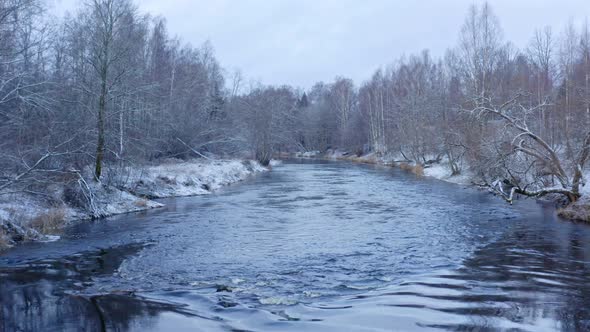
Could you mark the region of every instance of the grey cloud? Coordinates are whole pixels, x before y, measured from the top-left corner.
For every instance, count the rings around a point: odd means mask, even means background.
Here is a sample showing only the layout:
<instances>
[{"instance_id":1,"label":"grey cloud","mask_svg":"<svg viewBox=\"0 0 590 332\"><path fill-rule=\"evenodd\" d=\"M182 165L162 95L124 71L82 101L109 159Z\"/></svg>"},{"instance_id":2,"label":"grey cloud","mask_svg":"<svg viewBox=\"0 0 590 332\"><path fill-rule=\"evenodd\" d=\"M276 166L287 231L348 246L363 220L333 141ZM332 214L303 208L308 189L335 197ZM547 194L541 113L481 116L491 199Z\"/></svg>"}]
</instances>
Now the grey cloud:
<instances>
[{"instance_id":1,"label":"grey cloud","mask_svg":"<svg viewBox=\"0 0 590 332\"><path fill-rule=\"evenodd\" d=\"M437 0L407 1L381 0L277 0L273 1L263 0L143 0L137 2L142 10L167 18L171 34L175 34L194 45L199 45L209 38L222 65L227 68L240 68L247 77L254 78L266 84L291 84L307 88L317 81L328 81L339 75L353 78L357 82L367 79L376 68L389 64L395 59L405 54L416 53L428 47L434 55L442 55L445 49L455 45L460 27L469 5L482 1L464 0L441 1ZM535 29L548 25L553 26L557 32L571 19L581 22L590 12L590 0L567 0L563 1L545 0L491 0L491 5L501 21L505 37L519 47L525 46ZM59 8L70 8L78 1L66 0L56 0Z\"/></svg>"}]
</instances>

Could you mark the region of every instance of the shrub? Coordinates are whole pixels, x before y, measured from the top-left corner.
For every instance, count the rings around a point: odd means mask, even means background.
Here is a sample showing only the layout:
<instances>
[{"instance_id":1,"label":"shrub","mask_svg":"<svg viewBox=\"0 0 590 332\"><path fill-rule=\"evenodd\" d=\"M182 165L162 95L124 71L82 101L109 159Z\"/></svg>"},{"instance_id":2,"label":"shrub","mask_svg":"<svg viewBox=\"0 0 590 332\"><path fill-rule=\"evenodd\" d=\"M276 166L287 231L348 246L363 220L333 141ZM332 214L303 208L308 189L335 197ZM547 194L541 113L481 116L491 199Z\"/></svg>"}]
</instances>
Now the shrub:
<instances>
[{"instance_id":1,"label":"shrub","mask_svg":"<svg viewBox=\"0 0 590 332\"><path fill-rule=\"evenodd\" d=\"M186 179L186 180L182 182L183 186L184 186L188 187L193 186L197 183L191 178L190 178Z\"/></svg>"},{"instance_id":2,"label":"shrub","mask_svg":"<svg viewBox=\"0 0 590 332\"><path fill-rule=\"evenodd\" d=\"M87 199L84 194L80 186L77 182L71 182L66 184L63 191L63 201L69 205L73 207L86 208L88 204Z\"/></svg>"},{"instance_id":3,"label":"shrub","mask_svg":"<svg viewBox=\"0 0 590 332\"><path fill-rule=\"evenodd\" d=\"M410 164L406 163L399 163L399 168L405 171L411 171L412 167Z\"/></svg>"},{"instance_id":4,"label":"shrub","mask_svg":"<svg viewBox=\"0 0 590 332\"><path fill-rule=\"evenodd\" d=\"M413 166L412 171L416 176L420 177L424 176L424 167L420 164L415 164L417 165Z\"/></svg>"},{"instance_id":5,"label":"shrub","mask_svg":"<svg viewBox=\"0 0 590 332\"><path fill-rule=\"evenodd\" d=\"M38 232L42 234L52 234L57 232L63 228L65 220L65 210L62 208L55 208L37 216L30 221L30 226Z\"/></svg>"},{"instance_id":6,"label":"shrub","mask_svg":"<svg viewBox=\"0 0 590 332\"><path fill-rule=\"evenodd\" d=\"M142 208L146 208L148 204L148 201L144 199L139 199L134 202L135 206Z\"/></svg>"},{"instance_id":7,"label":"shrub","mask_svg":"<svg viewBox=\"0 0 590 332\"><path fill-rule=\"evenodd\" d=\"M420 177L424 176L424 167L420 164L413 165L408 163L400 163L399 166L400 169L411 172L417 176Z\"/></svg>"},{"instance_id":8,"label":"shrub","mask_svg":"<svg viewBox=\"0 0 590 332\"><path fill-rule=\"evenodd\" d=\"M169 176L158 176L158 179L164 183L165 184L172 185L176 185L177 183L176 179L168 177Z\"/></svg>"},{"instance_id":9,"label":"shrub","mask_svg":"<svg viewBox=\"0 0 590 332\"><path fill-rule=\"evenodd\" d=\"M571 220L590 222L590 206L582 203L574 203L564 208L558 209L558 216Z\"/></svg>"}]
</instances>

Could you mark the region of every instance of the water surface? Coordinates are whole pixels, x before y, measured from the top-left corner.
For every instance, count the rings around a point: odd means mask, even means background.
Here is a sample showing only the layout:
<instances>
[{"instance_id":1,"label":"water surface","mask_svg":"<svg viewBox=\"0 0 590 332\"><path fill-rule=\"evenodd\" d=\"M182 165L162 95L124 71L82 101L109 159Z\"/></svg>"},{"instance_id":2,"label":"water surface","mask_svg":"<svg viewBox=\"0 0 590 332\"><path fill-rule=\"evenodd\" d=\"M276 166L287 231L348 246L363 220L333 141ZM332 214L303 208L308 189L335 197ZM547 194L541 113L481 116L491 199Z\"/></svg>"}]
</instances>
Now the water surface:
<instances>
[{"instance_id":1,"label":"water surface","mask_svg":"<svg viewBox=\"0 0 590 332\"><path fill-rule=\"evenodd\" d=\"M399 170L342 163L308 162L284 164L267 173L209 196L165 200L166 208L79 225L68 230L60 242L21 246L0 256L0 331L111 331L172 331L385 331L462 330L561 331L590 330L590 227L556 219L554 208L523 200L512 206L484 192L430 179L420 179Z\"/></svg>"}]
</instances>

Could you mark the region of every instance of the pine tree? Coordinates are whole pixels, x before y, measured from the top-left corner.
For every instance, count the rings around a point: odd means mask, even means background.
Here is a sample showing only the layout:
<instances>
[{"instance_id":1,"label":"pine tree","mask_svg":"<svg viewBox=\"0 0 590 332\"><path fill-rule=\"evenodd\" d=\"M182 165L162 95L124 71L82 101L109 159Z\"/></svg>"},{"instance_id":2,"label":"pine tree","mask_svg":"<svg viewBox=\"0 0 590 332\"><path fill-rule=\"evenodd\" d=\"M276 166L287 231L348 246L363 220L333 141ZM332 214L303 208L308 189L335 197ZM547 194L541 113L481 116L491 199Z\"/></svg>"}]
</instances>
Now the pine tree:
<instances>
[{"instance_id":1,"label":"pine tree","mask_svg":"<svg viewBox=\"0 0 590 332\"><path fill-rule=\"evenodd\" d=\"M298 102L297 106L301 109L306 108L309 106L309 102L306 93L304 92L302 96Z\"/></svg>"}]
</instances>

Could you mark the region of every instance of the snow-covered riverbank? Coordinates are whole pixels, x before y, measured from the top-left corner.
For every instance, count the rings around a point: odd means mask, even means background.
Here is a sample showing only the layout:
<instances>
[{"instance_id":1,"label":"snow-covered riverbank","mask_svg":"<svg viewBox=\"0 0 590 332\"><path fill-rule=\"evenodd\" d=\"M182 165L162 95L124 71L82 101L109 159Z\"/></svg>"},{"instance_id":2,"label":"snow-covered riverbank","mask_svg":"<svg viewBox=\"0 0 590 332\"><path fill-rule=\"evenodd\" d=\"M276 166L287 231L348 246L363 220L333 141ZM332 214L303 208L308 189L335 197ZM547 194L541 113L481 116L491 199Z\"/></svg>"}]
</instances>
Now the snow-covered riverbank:
<instances>
[{"instance_id":1,"label":"snow-covered riverbank","mask_svg":"<svg viewBox=\"0 0 590 332\"><path fill-rule=\"evenodd\" d=\"M45 194L19 193L9 194L0 196L0 250L25 241L49 241L58 239L60 230L66 225L85 220L161 207L162 204L152 200L156 198L203 195L208 194L222 187L244 180L254 174L269 170L254 161L228 160L201 160L185 161L173 160L162 164L119 170L118 175L112 176L110 181L101 183L90 181L84 181L84 190L79 190L78 186L51 185Z\"/></svg>"},{"instance_id":2,"label":"snow-covered riverbank","mask_svg":"<svg viewBox=\"0 0 590 332\"><path fill-rule=\"evenodd\" d=\"M416 173L420 176L425 176L452 183L466 185L472 184L474 180L474 176L468 171L464 171L458 175L453 175L448 163L443 158L439 163L434 163L424 166L409 161L405 161L401 155L390 155L381 156L371 153L359 156L338 150L328 150L325 154L318 151L299 153L294 156L297 158L338 160L377 165L397 167Z\"/></svg>"},{"instance_id":3,"label":"snow-covered riverbank","mask_svg":"<svg viewBox=\"0 0 590 332\"><path fill-rule=\"evenodd\" d=\"M141 197L157 198L201 195L207 194L222 187L245 179L252 174L268 170L257 162L251 161L227 160L215 160L203 162L172 163L148 167L132 171L125 186L125 190Z\"/></svg>"},{"instance_id":4,"label":"snow-covered riverbank","mask_svg":"<svg viewBox=\"0 0 590 332\"><path fill-rule=\"evenodd\" d=\"M398 155L391 155L379 156L372 153L359 156L338 150L329 150L324 153L318 151L314 151L295 154L295 158L338 160L377 165L396 167L409 171L419 176L424 176L455 184L475 186L479 182L475 175L465 168L459 175L453 175L450 167L448 163L444 158L437 162L424 166L411 162L405 161L403 157ZM554 196L548 200L554 200L555 204L562 207L557 209L557 214L566 219L577 221L590 222L590 185L582 186L582 197L576 202L563 207L561 197ZM584 178L590 178L590 171Z\"/></svg>"}]
</instances>

